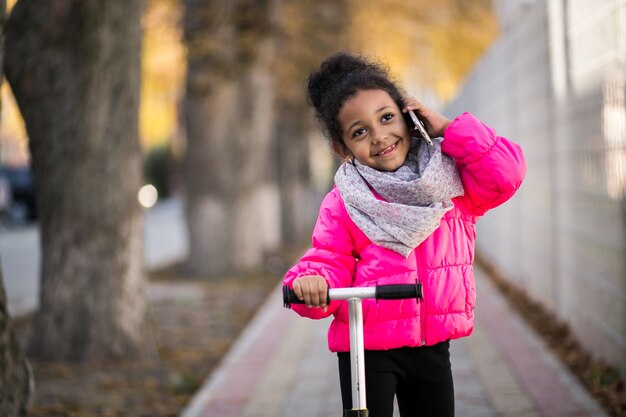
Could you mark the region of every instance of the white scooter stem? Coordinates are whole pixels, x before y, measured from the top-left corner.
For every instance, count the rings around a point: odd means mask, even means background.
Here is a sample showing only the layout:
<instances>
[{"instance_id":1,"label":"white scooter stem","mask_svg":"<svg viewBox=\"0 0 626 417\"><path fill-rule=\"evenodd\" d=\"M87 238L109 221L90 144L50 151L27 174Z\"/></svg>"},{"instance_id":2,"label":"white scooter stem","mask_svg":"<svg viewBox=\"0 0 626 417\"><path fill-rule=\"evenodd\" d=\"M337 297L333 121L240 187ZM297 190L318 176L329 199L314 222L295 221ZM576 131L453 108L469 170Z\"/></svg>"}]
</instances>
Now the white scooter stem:
<instances>
[{"instance_id":1,"label":"white scooter stem","mask_svg":"<svg viewBox=\"0 0 626 417\"><path fill-rule=\"evenodd\" d=\"M365 375L363 320L362 300L370 298L395 300L413 298L422 299L422 287L420 282L413 284L399 284L368 287L333 288L328 290L328 300L347 300L349 308L350 352L352 395L352 410L344 410L344 417L368 417L366 402ZM283 286L283 303L286 308L290 308L291 304L299 304L303 303L288 286Z\"/></svg>"}]
</instances>

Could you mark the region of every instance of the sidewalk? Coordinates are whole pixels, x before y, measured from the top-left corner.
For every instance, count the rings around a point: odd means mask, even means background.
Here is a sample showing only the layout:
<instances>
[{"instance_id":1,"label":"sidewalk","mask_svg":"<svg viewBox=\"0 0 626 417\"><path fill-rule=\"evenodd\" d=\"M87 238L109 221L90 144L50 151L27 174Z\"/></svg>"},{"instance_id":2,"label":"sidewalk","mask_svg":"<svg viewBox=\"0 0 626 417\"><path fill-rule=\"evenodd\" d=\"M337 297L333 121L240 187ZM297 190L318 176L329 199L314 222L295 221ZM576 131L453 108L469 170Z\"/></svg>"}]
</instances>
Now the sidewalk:
<instances>
[{"instance_id":1,"label":"sidewalk","mask_svg":"<svg viewBox=\"0 0 626 417\"><path fill-rule=\"evenodd\" d=\"M182 412L181 417L328 417L341 415L341 407L336 360L336 356L326 349L326 332L329 320L315 321L301 318L294 312L283 309L281 296L278 287L240 337L222 363L199 390L186 409ZM456 415L461 417L605 417L606 415L574 377L547 349L534 333L506 303L481 270L477 269L478 302L475 331L471 336L451 343L453 373L455 379Z\"/></svg>"}]
</instances>

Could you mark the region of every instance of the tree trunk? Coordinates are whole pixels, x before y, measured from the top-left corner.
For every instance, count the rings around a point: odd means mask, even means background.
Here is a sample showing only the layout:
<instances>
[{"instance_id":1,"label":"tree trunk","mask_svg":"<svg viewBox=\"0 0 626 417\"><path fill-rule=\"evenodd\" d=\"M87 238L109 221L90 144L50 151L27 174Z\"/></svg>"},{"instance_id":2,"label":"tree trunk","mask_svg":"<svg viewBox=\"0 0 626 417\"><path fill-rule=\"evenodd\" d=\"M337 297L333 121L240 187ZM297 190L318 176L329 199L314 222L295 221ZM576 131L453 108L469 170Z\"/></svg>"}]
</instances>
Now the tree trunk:
<instances>
[{"instance_id":1,"label":"tree trunk","mask_svg":"<svg viewBox=\"0 0 626 417\"><path fill-rule=\"evenodd\" d=\"M215 276L260 268L265 250L278 245L280 233L278 196L270 147L273 122L274 91L271 70L274 47L271 31L272 1L230 0L212 1L186 0L184 31L188 52L188 72L184 107L187 138L187 152L185 164L185 179L187 194L187 215L190 244L189 268L193 271Z\"/></svg>"},{"instance_id":2,"label":"tree trunk","mask_svg":"<svg viewBox=\"0 0 626 417\"><path fill-rule=\"evenodd\" d=\"M0 415L8 417L27 416L34 387L33 375L29 363L22 353L22 349L13 330L11 319L7 307L7 300L1 270L0 272Z\"/></svg>"},{"instance_id":3,"label":"tree trunk","mask_svg":"<svg viewBox=\"0 0 626 417\"><path fill-rule=\"evenodd\" d=\"M140 78L140 19L143 9L142 0L57 0L53 1L19 0L13 10L7 24L6 57L7 77L23 115L28 133L40 220L42 255L40 308L36 316L30 350L34 357L44 360L79 361L98 361L119 358L152 357L154 347L146 325L147 300L145 292L146 282L143 270L142 215L136 196L141 183L141 160L138 136L138 113Z\"/></svg>"},{"instance_id":4,"label":"tree trunk","mask_svg":"<svg viewBox=\"0 0 626 417\"><path fill-rule=\"evenodd\" d=\"M281 103L280 111L281 117L276 127L277 155L279 162L279 181L281 193L281 219L282 241L285 245L300 245L310 239L311 232L316 213L315 208L319 206L320 201L314 201L314 191L311 177L310 156L309 145L307 141L312 124L306 121L310 116L304 96L300 103Z\"/></svg>"},{"instance_id":5,"label":"tree trunk","mask_svg":"<svg viewBox=\"0 0 626 417\"><path fill-rule=\"evenodd\" d=\"M349 0L303 0L296 2L282 0L279 16L282 36L277 62L277 78L281 80L280 88L277 92L277 105L279 117L275 128L276 152L278 163L278 178L280 193L282 242L286 245L300 245L309 240L321 198L332 184L332 179L325 185L315 184L312 159L317 157L311 146L324 149L327 145L326 152L322 156L327 160L332 158L330 146L325 143L321 134L311 134L319 131L312 119L312 111L307 103L306 92L306 82L311 69L316 68L327 55L342 49L347 43L343 34L348 16ZM312 135L315 142L310 144Z\"/></svg>"},{"instance_id":6,"label":"tree trunk","mask_svg":"<svg viewBox=\"0 0 626 417\"><path fill-rule=\"evenodd\" d=\"M33 389L33 376L28 361L24 356L21 347L13 330L11 318L8 311L8 305L3 280L2 272L0 267L0 415L10 417L27 416ZM0 79L2 79L4 34L4 27L6 8L6 0L0 0ZM0 100L0 109L2 104Z\"/></svg>"}]
</instances>

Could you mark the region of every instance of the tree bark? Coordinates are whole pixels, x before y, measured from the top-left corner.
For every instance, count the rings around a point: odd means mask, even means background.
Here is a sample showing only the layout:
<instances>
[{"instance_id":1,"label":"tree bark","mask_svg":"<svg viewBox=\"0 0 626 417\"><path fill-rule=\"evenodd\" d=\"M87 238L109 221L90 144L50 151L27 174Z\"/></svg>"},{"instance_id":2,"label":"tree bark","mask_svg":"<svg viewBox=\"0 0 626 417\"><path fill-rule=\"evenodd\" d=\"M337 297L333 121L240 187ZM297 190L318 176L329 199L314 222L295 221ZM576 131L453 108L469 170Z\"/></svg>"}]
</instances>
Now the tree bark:
<instances>
[{"instance_id":1,"label":"tree bark","mask_svg":"<svg viewBox=\"0 0 626 417\"><path fill-rule=\"evenodd\" d=\"M190 244L189 266L192 271L214 276L253 270L261 267L265 250L278 245L280 233L278 195L270 150L274 113L274 90L271 66L274 53L274 44L272 36L272 1L230 0L213 1L185 0L184 34L188 50L188 68L184 111L187 140L187 151L185 163L186 206Z\"/></svg>"},{"instance_id":2,"label":"tree bark","mask_svg":"<svg viewBox=\"0 0 626 417\"><path fill-rule=\"evenodd\" d=\"M151 357L155 350L147 328L146 280L143 269L142 213L135 196L141 184L141 160L138 136L138 114L140 79L140 19L143 9L142 0L57 0L53 1L19 0L7 21L6 58L7 76L23 116L28 133L40 220L42 254L40 308L35 318L33 339L30 344L30 353L39 360L94 361Z\"/></svg>"},{"instance_id":3,"label":"tree bark","mask_svg":"<svg viewBox=\"0 0 626 417\"><path fill-rule=\"evenodd\" d=\"M28 361L22 352L22 348L13 329L12 322L8 309L8 304L4 286L2 272L0 267L0 415L8 417L27 416L34 387L33 375ZM0 80L3 76L2 65L4 61L4 27L6 8L6 0L0 0ZM2 103L0 98L0 109Z\"/></svg>"},{"instance_id":4,"label":"tree bark","mask_svg":"<svg viewBox=\"0 0 626 417\"><path fill-rule=\"evenodd\" d=\"M280 110L281 118L276 125L276 134L278 166L278 178L280 186L281 208L281 220L282 242L286 245L299 245L309 239L316 213L310 211L319 205L319 201L314 201L314 193L311 174L309 145L307 141L308 134L312 128L312 124L308 120L311 114L306 107L306 102L304 96L301 103L280 102Z\"/></svg>"},{"instance_id":5,"label":"tree bark","mask_svg":"<svg viewBox=\"0 0 626 417\"><path fill-rule=\"evenodd\" d=\"M13 329L11 318L8 311L6 294L4 288L2 274L0 270L0 415L8 417L27 416L34 389L34 380L30 364L22 352L22 348Z\"/></svg>"}]
</instances>

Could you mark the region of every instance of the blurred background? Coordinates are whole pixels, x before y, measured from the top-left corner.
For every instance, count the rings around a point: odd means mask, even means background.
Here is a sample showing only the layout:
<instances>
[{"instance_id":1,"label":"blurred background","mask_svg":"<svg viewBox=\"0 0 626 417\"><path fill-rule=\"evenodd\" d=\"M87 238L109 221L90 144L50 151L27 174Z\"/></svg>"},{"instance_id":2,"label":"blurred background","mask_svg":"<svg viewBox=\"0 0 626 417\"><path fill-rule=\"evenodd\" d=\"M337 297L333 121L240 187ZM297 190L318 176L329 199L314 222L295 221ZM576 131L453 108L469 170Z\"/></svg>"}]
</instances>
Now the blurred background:
<instances>
[{"instance_id":1,"label":"blurred background","mask_svg":"<svg viewBox=\"0 0 626 417\"><path fill-rule=\"evenodd\" d=\"M286 266L285 249L306 246L322 195L330 189L337 162L314 120L305 97L306 76L329 54L344 49L384 62L407 92L452 118L467 110L522 146L528 161L528 176L514 198L479 221L477 246L481 257L501 271L504 277L566 323L589 352L626 374L626 1L622 0L475 0L300 0L216 1L184 0L108 1L100 10L95 2L64 1L35 8L36 1L7 1L5 64L7 81L2 84L2 123L0 130L0 255L10 314L17 316L38 310L39 355L56 359L106 357L147 350L133 333L141 327L145 312L143 271L183 261L187 272L212 277L262 270L279 276ZM87 325L120 333L118 345L101 350L96 335L76 349L64 347L64 342L77 336ZM74 323L57 323L70 311L82 318ZM95 317L95 311L108 311L107 320ZM116 301L122 299L133 308L122 307ZM87 284L76 277L88 275Z\"/></svg>"}]
</instances>

